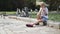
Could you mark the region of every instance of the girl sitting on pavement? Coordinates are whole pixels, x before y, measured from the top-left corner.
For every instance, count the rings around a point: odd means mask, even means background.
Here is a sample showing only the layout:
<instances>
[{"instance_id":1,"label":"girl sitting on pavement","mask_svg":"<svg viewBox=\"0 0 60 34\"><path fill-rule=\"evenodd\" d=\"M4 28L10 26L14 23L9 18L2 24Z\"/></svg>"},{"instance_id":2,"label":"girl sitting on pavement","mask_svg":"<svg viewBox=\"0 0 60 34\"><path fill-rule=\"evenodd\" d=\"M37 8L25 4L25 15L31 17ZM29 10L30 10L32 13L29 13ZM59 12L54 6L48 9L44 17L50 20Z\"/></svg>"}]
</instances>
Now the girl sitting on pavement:
<instances>
[{"instance_id":1,"label":"girl sitting on pavement","mask_svg":"<svg viewBox=\"0 0 60 34\"><path fill-rule=\"evenodd\" d=\"M40 9L38 13L37 14L37 22L32 24L26 24L27 27L33 27L35 25L39 25L40 22L42 22L44 26L47 25L48 15L48 8L46 6L47 4L43 2L40 2Z\"/></svg>"}]
</instances>

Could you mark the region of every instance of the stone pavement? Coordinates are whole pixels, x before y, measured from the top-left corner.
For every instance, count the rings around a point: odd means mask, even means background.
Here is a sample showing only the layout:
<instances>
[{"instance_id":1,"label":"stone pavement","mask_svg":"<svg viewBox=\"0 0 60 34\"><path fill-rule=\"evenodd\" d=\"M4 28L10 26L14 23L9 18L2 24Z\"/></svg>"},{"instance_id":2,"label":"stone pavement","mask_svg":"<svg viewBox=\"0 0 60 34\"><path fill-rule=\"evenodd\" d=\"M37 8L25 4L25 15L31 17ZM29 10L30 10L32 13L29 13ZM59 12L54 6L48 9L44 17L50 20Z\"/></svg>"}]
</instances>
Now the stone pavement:
<instances>
[{"instance_id":1,"label":"stone pavement","mask_svg":"<svg viewBox=\"0 0 60 34\"><path fill-rule=\"evenodd\" d=\"M35 18L34 18L22 17L12 16L8 16L8 18L13 19L14 19L27 22L34 23L37 21ZM48 20L47 22L47 26L52 27L56 29L60 29L60 22L52 21L53 20ZM41 24L40 23L40 25L41 25Z\"/></svg>"},{"instance_id":2,"label":"stone pavement","mask_svg":"<svg viewBox=\"0 0 60 34\"><path fill-rule=\"evenodd\" d=\"M26 27L25 24L29 23L27 22L18 20L12 19L10 19L6 17L6 19L4 19L0 17L0 34L60 34L60 30L59 29L55 29L50 27L44 26L39 26L41 25L30 28L32 27Z\"/></svg>"}]
</instances>

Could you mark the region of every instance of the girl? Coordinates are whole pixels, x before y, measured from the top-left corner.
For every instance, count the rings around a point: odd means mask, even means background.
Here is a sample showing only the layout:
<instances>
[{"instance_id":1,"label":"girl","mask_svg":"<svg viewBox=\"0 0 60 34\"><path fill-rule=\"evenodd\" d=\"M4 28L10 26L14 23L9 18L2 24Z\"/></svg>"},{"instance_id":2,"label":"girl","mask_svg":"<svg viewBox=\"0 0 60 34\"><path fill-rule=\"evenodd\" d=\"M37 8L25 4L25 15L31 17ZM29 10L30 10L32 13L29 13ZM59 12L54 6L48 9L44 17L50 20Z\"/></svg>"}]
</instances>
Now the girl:
<instances>
[{"instance_id":1,"label":"girl","mask_svg":"<svg viewBox=\"0 0 60 34\"><path fill-rule=\"evenodd\" d=\"M48 8L47 8L45 3L44 2L40 2L40 9L38 13L37 14L37 22L32 24L26 24L27 27L33 27L35 25L39 25L40 21L41 23L42 21L44 26L48 24L46 23L48 19Z\"/></svg>"}]
</instances>

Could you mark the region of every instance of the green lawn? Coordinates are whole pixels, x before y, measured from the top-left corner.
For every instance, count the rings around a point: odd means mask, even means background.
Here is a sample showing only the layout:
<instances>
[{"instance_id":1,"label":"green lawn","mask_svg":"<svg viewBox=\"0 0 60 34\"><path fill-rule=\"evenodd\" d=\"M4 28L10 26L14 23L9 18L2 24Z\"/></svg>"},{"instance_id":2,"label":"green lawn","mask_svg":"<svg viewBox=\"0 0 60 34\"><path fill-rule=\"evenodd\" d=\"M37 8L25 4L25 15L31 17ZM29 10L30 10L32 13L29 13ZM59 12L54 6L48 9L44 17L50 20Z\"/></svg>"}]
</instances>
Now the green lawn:
<instances>
[{"instance_id":1,"label":"green lawn","mask_svg":"<svg viewBox=\"0 0 60 34\"><path fill-rule=\"evenodd\" d=\"M48 17L49 15L49 20L58 21L60 21L60 14L56 13L49 13ZM30 16L32 17L30 18L36 18L36 13L32 12Z\"/></svg>"},{"instance_id":2,"label":"green lawn","mask_svg":"<svg viewBox=\"0 0 60 34\"><path fill-rule=\"evenodd\" d=\"M58 13L53 14L49 13L49 20L60 21L60 14Z\"/></svg>"},{"instance_id":3,"label":"green lawn","mask_svg":"<svg viewBox=\"0 0 60 34\"><path fill-rule=\"evenodd\" d=\"M16 14L16 12L6 12L6 14Z\"/></svg>"},{"instance_id":4,"label":"green lawn","mask_svg":"<svg viewBox=\"0 0 60 34\"><path fill-rule=\"evenodd\" d=\"M16 14L16 12L12 11L14 12L0 12L0 14L3 14L4 13L12 15L12 14Z\"/></svg>"},{"instance_id":5,"label":"green lawn","mask_svg":"<svg viewBox=\"0 0 60 34\"><path fill-rule=\"evenodd\" d=\"M58 21L60 21L60 14L56 13L52 14L54 13L49 13L48 17L49 15L49 20ZM36 14L38 13L34 12L29 12L30 14L31 19L32 18L36 18ZM6 14L11 14L9 15L15 14L17 13L13 11L14 12L6 12ZM4 13L5 12L0 12L0 14Z\"/></svg>"}]
</instances>

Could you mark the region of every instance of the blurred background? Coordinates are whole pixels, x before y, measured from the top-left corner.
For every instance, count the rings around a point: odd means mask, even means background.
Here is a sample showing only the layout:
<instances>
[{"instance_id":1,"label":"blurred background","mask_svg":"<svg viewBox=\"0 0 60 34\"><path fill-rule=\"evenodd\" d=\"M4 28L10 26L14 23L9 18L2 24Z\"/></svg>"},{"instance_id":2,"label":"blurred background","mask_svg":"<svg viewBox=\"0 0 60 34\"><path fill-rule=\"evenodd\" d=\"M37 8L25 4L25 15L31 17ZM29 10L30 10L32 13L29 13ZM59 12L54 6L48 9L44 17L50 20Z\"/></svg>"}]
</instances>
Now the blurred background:
<instances>
[{"instance_id":1,"label":"blurred background","mask_svg":"<svg viewBox=\"0 0 60 34\"><path fill-rule=\"evenodd\" d=\"M49 6L49 8L48 6L49 10L60 10L60 0L0 0L0 11L9 11L13 10L13 11L17 9L15 8L20 8L21 9L26 6L27 7L34 10L34 9L38 8L36 9L39 9L39 6L36 6L36 2L44 1L45 2L50 5Z\"/></svg>"},{"instance_id":2,"label":"blurred background","mask_svg":"<svg viewBox=\"0 0 60 34\"><path fill-rule=\"evenodd\" d=\"M47 6L49 10L49 19L52 20L56 21L60 21L60 0L0 0L0 15L3 14L12 15L16 15L16 12L20 11L24 11L26 10L24 10L26 6L28 9L27 8L28 12L27 10L28 13L29 11L29 16L32 18L36 18L36 14L39 10L40 6L36 4L38 3L35 2L41 2L42 1L48 4L50 6ZM19 10L18 11L18 9L19 9ZM18 15L18 14L17 13L17 15ZM25 12L25 13L26 13L26 12Z\"/></svg>"}]
</instances>

